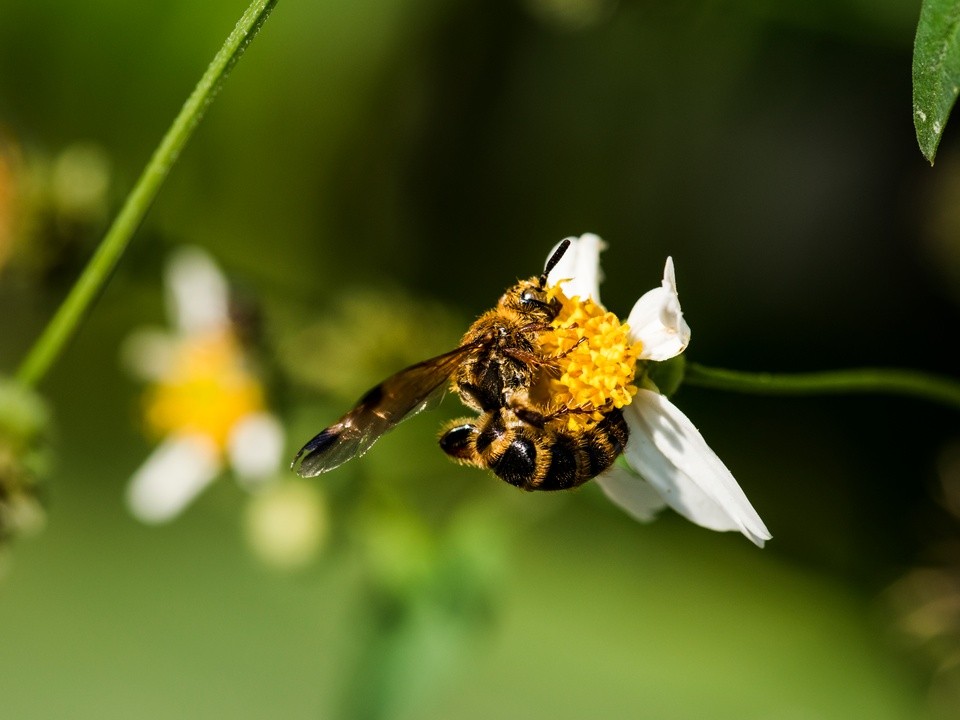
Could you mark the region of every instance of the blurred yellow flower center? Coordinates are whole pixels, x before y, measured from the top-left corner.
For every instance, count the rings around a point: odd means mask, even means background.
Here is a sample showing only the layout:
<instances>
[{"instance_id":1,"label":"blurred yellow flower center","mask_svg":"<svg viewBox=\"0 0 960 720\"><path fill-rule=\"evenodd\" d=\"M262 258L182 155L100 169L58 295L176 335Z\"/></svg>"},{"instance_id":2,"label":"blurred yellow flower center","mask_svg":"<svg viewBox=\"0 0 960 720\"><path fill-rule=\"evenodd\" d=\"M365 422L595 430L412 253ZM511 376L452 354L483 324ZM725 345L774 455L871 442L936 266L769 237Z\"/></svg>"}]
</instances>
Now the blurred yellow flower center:
<instances>
[{"instance_id":1,"label":"blurred yellow flower center","mask_svg":"<svg viewBox=\"0 0 960 720\"><path fill-rule=\"evenodd\" d=\"M253 375L245 368L243 353L235 337L227 330L181 341L164 379L149 390L146 399L146 423L151 431L160 437L175 433L199 434L210 438L221 450L225 448L231 431L242 418L263 408L264 400L262 387Z\"/></svg>"},{"instance_id":2,"label":"blurred yellow flower center","mask_svg":"<svg viewBox=\"0 0 960 720\"><path fill-rule=\"evenodd\" d=\"M558 285L550 288L550 296L561 300L562 307L550 330L540 336L541 348L546 354L559 357L556 363L557 372L547 375L545 391L549 408L573 411L559 416L570 430L588 428L600 421L606 412L630 404L637 391L634 381L637 360L642 346L640 342L631 342L628 337L629 327L590 299L581 300L577 295L569 299Z\"/></svg>"}]
</instances>

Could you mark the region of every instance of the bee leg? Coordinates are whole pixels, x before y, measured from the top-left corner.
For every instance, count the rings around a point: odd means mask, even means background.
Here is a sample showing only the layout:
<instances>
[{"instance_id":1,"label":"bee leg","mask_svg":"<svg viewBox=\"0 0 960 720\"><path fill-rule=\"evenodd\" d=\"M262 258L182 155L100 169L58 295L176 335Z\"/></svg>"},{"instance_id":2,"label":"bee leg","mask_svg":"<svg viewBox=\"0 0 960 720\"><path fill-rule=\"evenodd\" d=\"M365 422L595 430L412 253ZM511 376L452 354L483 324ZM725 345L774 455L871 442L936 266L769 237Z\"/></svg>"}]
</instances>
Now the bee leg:
<instances>
[{"instance_id":1,"label":"bee leg","mask_svg":"<svg viewBox=\"0 0 960 720\"><path fill-rule=\"evenodd\" d=\"M597 407L590 403L573 407L567 406L562 406L543 415L544 422L560 418L566 415L572 415L583 414L590 415L597 412L604 414L608 412L610 408L606 405Z\"/></svg>"},{"instance_id":2,"label":"bee leg","mask_svg":"<svg viewBox=\"0 0 960 720\"><path fill-rule=\"evenodd\" d=\"M557 365L557 361L562 359L572 352L581 344L587 341L587 337L582 337L569 349L557 355L551 355L541 354L513 348L507 348L503 351L506 355L518 361L536 368L546 368L550 370L556 369Z\"/></svg>"},{"instance_id":3,"label":"bee leg","mask_svg":"<svg viewBox=\"0 0 960 720\"><path fill-rule=\"evenodd\" d=\"M474 421L470 419L453 420L444 430L439 437L440 448L451 457L461 463L478 467L484 467L480 460L476 447L476 440L480 432Z\"/></svg>"},{"instance_id":4,"label":"bee leg","mask_svg":"<svg viewBox=\"0 0 960 720\"><path fill-rule=\"evenodd\" d=\"M587 336L582 336L584 337L579 338L575 344L565 351L555 356L550 356L550 360L557 360L565 358L569 354L575 350L578 346L587 341ZM575 323L573 327L577 327Z\"/></svg>"},{"instance_id":5,"label":"bee leg","mask_svg":"<svg viewBox=\"0 0 960 720\"><path fill-rule=\"evenodd\" d=\"M546 331L551 329L551 324L543 322L531 322L520 327L520 332L525 334Z\"/></svg>"},{"instance_id":6,"label":"bee leg","mask_svg":"<svg viewBox=\"0 0 960 720\"><path fill-rule=\"evenodd\" d=\"M528 424L538 428L543 428L550 416L539 411L528 405L516 403L511 403L510 409L518 419Z\"/></svg>"},{"instance_id":7,"label":"bee leg","mask_svg":"<svg viewBox=\"0 0 960 720\"><path fill-rule=\"evenodd\" d=\"M456 388L464 403L475 410L487 412L495 409L500 406L501 402L498 394L486 389L479 385L466 382L460 382Z\"/></svg>"},{"instance_id":8,"label":"bee leg","mask_svg":"<svg viewBox=\"0 0 960 720\"><path fill-rule=\"evenodd\" d=\"M537 409L524 394L519 392L511 399L510 409L517 418L529 425L542 429L550 421L571 414L591 414L597 410L592 404L574 407L562 406L555 409L544 411Z\"/></svg>"},{"instance_id":9,"label":"bee leg","mask_svg":"<svg viewBox=\"0 0 960 720\"><path fill-rule=\"evenodd\" d=\"M543 355L514 348L505 348L504 352L507 356L524 364L535 368L552 367L556 358L552 356Z\"/></svg>"}]
</instances>

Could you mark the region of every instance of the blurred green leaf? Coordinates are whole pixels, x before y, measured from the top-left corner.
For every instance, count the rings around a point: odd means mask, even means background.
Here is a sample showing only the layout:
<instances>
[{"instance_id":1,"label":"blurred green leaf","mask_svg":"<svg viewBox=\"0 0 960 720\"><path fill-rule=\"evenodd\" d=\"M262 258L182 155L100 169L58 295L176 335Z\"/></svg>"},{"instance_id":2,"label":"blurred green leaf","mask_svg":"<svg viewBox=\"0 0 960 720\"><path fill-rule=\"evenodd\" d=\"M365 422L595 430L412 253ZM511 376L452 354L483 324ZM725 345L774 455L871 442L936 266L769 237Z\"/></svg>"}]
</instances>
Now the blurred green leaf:
<instances>
[{"instance_id":1,"label":"blurred green leaf","mask_svg":"<svg viewBox=\"0 0 960 720\"><path fill-rule=\"evenodd\" d=\"M670 397L678 390L684 379L686 364L686 358L683 354L661 362L653 362L648 364L647 371L649 377L663 395Z\"/></svg>"},{"instance_id":2,"label":"blurred green leaf","mask_svg":"<svg viewBox=\"0 0 960 720\"><path fill-rule=\"evenodd\" d=\"M913 97L914 121L918 142L923 153L932 165L944 129L960 89L960 40L957 35L960 28L960 0L924 0L918 24L913 57Z\"/></svg>"}]
</instances>

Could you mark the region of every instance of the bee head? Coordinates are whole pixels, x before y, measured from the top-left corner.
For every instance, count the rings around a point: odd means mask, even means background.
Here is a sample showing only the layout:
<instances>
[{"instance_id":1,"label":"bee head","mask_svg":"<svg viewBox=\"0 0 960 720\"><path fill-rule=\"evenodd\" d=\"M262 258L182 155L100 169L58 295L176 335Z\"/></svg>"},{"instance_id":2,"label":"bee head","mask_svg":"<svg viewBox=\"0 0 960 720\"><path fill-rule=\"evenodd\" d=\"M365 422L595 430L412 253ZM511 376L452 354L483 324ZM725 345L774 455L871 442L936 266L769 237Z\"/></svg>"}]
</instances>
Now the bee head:
<instances>
[{"instance_id":1,"label":"bee head","mask_svg":"<svg viewBox=\"0 0 960 720\"><path fill-rule=\"evenodd\" d=\"M509 306L521 314L535 321L551 322L559 313L561 308L561 302L556 298L549 295L547 289L541 286L538 278L533 278L519 283L504 298Z\"/></svg>"},{"instance_id":2,"label":"bee head","mask_svg":"<svg viewBox=\"0 0 960 720\"><path fill-rule=\"evenodd\" d=\"M550 322L559 314L561 307L561 302L550 294L547 288L548 275L556 265L570 246L570 239L565 239L558 246L545 265L543 273L538 277L520 282L504 295L500 303L534 320Z\"/></svg>"}]
</instances>

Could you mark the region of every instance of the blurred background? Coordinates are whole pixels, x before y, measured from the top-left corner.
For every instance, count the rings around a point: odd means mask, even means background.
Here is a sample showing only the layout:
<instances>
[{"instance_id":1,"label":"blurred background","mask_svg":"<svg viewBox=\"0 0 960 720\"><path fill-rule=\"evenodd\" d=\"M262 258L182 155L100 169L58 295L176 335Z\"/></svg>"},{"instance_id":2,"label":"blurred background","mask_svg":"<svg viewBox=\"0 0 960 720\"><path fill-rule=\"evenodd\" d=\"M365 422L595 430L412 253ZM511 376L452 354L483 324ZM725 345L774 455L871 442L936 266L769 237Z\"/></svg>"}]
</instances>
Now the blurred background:
<instances>
[{"instance_id":1,"label":"blurred background","mask_svg":"<svg viewBox=\"0 0 960 720\"><path fill-rule=\"evenodd\" d=\"M0 718L609 718L806 720L960 718L960 417L933 404L884 397L758 398L685 387L674 398L732 470L775 537L762 552L738 535L709 533L667 512L653 525L637 525L591 486L564 495L522 494L490 475L450 464L434 444L441 422L463 412L452 398L400 427L361 460L317 480L298 482L283 467L272 485L251 493L225 473L170 523L150 527L133 518L123 502L128 481L158 444L144 417L144 382L129 371L122 348L139 327L168 327L163 270L176 247L201 246L215 259L233 289L236 326L270 409L286 428L285 459L371 385L400 367L457 345L461 332L517 278L538 273L550 247L562 237L593 231L606 238L604 303L622 314L659 279L665 257L672 254L693 339L687 357L710 366L777 372L888 365L958 375L952 343L960 313L960 128L949 127L933 169L917 149L911 118L910 57L920 2L896 0L412 0L282 0L212 106L85 326L40 387L50 416L39 510L3 551L0 585ZM11 375L70 286L176 112L245 6L240 0L0 3L0 373Z\"/></svg>"}]
</instances>

